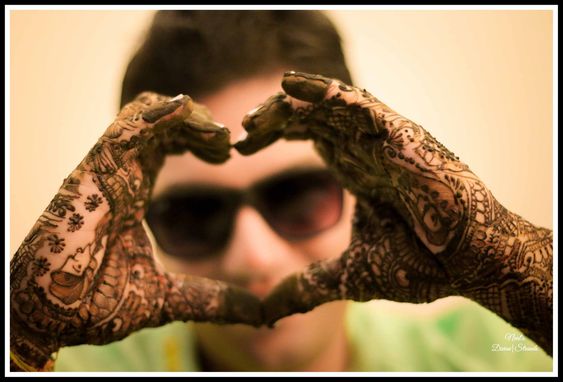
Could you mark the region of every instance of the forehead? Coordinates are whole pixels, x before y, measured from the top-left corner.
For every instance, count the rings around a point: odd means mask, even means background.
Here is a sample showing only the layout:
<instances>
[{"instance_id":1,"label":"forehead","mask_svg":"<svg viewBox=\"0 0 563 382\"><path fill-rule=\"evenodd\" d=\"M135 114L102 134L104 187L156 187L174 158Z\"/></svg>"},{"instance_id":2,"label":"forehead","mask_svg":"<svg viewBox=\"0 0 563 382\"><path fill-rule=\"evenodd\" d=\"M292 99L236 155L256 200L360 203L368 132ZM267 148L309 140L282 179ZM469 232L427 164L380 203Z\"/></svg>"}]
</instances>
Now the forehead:
<instances>
[{"instance_id":1,"label":"forehead","mask_svg":"<svg viewBox=\"0 0 563 382\"><path fill-rule=\"evenodd\" d=\"M311 141L287 141L281 140L257 153L247 157L241 155L233 149L231 153L231 158L226 163L219 165L208 164L198 159L190 153L167 157L155 184L154 195L158 194L167 188L176 185L189 183L202 182L235 187L244 187L263 178L296 166L316 164L323 166L322 161L315 152ZM231 143L238 141L244 131L240 123L246 113L263 102L270 96L280 91L283 72L279 71L246 79L233 83L214 93L195 101L203 104L209 108L215 120L227 126L231 132Z\"/></svg>"}]
</instances>

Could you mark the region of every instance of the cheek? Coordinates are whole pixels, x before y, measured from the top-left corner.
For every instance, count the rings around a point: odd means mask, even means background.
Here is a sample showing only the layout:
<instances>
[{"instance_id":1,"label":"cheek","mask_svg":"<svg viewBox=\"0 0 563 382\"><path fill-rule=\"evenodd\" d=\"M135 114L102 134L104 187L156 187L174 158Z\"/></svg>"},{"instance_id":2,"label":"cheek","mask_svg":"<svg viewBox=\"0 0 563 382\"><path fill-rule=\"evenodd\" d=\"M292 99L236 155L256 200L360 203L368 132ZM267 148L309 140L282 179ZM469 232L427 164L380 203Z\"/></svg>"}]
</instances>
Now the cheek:
<instances>
[{"instance_id":1,"label":"cheek","mask_svg":"<svg viewBox=\"0 0 563 382\"><path fill-rule=\"evenodd\" d=\"M190 262L174 258L162 252L158 252L158 258L166 271L174 273L191 275L216 279L220 279L218 272L220 268L220 260L211 260L200 262Z\"/></svg>"},{"instance_id":2,"label":"cheek","mask_svg":"<svg viewBox=\"0 0 563 382\"><path fill-rule=\"evenodd\" d=\"M333 258L340 256L344 250L346 250L350 242L352 225L352 218L354 210L354 200L352 196L345 192L343 209L341 219L334 227L311 239L295 245L295 248L305 254L311 262L318 260Z\"/></svg>"}]
</instances>

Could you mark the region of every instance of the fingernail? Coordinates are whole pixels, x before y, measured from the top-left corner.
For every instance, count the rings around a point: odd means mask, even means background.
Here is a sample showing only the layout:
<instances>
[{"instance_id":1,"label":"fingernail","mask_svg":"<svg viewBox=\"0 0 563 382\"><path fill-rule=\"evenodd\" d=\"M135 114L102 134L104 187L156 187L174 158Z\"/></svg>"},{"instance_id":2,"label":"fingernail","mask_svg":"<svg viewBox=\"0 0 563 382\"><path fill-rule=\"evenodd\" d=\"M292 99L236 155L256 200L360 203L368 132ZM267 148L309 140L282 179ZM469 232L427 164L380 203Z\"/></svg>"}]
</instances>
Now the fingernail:
<instances>
[{"instance_id":1,"label":"fingernail","mask_svg":"<svg viewBox=\"0 0 563 382\"><path fill-rule=\"evenodd\" d=\"M169 102L173 102L175 101L182 100L184 96L183 94L180 94L175 97L169 100Z\"/></svg>"},{"instance_id":2,"label":"fingernail","mask_svg":"<svg viewBox=\"0 0 563 382\"><path fill-rule=\"evenodd\" d=\"M282 80L282 89L288 94L300 100L313 103L322 101L330 84L331 80L325 78L320 76L300 73L298 76L289 77Z\"/></svg>"},{"instance_id":3,"label":"fingernail","mask_svg":"<svg viewBox=\"0 0 563 382\"><path fill-rule=\"evenodd\" d=\"M235 141L238 142L242 141L246 139L248 135L248 132L247 131L243 131L239 136L237 140Z\"/></svg>"},{"instance_id":4,"label":"fingernail","mask_svg":"<svg viewBox=\"0 0 563 382\"><path fill-rule=\"evenodd\" d=\"M225 125L224 125L214 121L210 121L205 119L205 117L198 114L193 114L188 118L184 119L184 123L192 129L200 132L207 133L211 133L226 132Z\"/></svg>"},{"instance_id":5,"label":"fingernail","mask_svg":"<svg viewBox=\"0 0 563 382\"><path fill-rule=\"evenodd\" d=\"M250 115L252 115L256 113L257 111L261 109L263 105L259 105L248 112L245 114Z\"/></svg>"},{"instance_id":6,"label":"fingernail","mask_svg":"<svg viewBox=\"0 0 563 382\"><path fill-rule=\"evenodd\" d=\"M154 107L144 111L142 116L143 120L149 123L153 123L157 121L161 118L171 113L179 107L180 107L182 103L177 101L171 102L173 101L169 101L163 105L162 104L154 106Z\"/></svg>"},{"instance_id":7,"label":"fingernail","mask_svg":"<svg viewBox=\"0 0 563 382\"><path fill-rule=\"evenodd\" d=\"M243 141L239 141L232 145L239 153L246 156L246 155L250 155L254 153L260 149L261 147L256 144L256 142L253 143L251 139L250 141L245 140Z\"/></svg>"}]
</instances>

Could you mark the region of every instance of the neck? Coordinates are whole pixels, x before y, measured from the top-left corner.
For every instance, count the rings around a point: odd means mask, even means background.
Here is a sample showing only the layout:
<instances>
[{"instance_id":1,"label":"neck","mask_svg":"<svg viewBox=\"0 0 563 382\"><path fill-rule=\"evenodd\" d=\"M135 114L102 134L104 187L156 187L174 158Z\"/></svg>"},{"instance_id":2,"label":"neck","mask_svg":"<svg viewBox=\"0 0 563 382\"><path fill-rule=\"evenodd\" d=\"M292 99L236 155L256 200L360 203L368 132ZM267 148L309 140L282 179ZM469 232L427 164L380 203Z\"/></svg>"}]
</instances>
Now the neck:
<instances>
[{"instance_id":1,"label":"neck","mask_svg":"<svg viewBox=\"0 0 563 382\"><path fill-rule=\"evenodd\" d=\"M344 326L341 326L341 328L324 350L320 352L308 362L301 367L299 371L314 372L336 372L347 371L349 366L349 352L347 339Z\"/></svg>"},{"instance_id":2,"label":"neck","mask_svg":"<svg viewBox=\"0 0 563 382\"><path fill-rule=\"evenodd\" d=\"M347 371L349 366L349 354L348 343L344 326L342 325L336 334L332 335L330 342L324 345L318 353L312 355L309 359L298 362L292 365L278 365L274 366L266 365L258 359L247 357L239 353L237 357L233 358L224 358L216 351L205 345L204 341L196 340L196 349L202 371L226 372L231 371L293 371L316 372L334 372Z\"/></svg>"}]
</instances>

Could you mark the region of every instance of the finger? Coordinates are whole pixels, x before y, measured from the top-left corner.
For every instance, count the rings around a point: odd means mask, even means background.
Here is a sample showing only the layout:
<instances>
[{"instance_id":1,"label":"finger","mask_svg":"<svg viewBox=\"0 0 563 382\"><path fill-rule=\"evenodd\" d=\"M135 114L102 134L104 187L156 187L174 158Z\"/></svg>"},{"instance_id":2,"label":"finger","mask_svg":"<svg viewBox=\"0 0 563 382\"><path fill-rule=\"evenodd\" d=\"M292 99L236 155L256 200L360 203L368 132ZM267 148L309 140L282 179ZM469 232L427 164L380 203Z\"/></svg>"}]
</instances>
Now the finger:
<instances>
[{"instance_id":1,"label":"finger","mask_svg":"<svg viewBox=\"0 0 563 382\"><path fill-rule=\"evenodd\" d=\"M178 114L176 111L182 108L180 114L185 118L189 117L193 110L193 102L189 96L181 94L174 98L166 100L157 101L142 112L142 117L145 122L151 123L155 123L167 116L170 118Z\"/></svg>"},{"instance_id":2,"label":"finger","mask_svg":"<svg viewBox=\"0 0 563 382\"><path fill-rule=\"evenodd\" d=\"M289 96L289 100L296 109L303 108L300 103L312 102L317 106L306 113L313 129L313 135L328 138L339 137L335 142L341 146L343 140L360 140L364 144L372 145L376 142L380 142L389 135L389 130L377 115L382 113L379 107L380 103L375 97L365 90L346 84L339 80L324 77L324 76L292 71L285 73L282 82L282 87Z\"/></svg>"},{"instance_id":3,"label":"finger","mask_svg":"<svg viewBox=\"0 0 563 382\"><path fill-rule=\"evenodd\" d=\"M194 102L192 112L184 121L187 125L187 126L195 131L198 131L204 133L213 133L222 132L225 126L213 120L211 113L208 108L201 104Z\"/></svg>"},{"instance_id":4,"label":"finger","mask_svg":"<svg viewBox=\"0 0 563 382\"><path fill-rule=\"evenodd\" d=\"M300 72L290 71L283 74L282 87L285 92L289 95L300 100L311 103L315 103L320 102L325 99L331 84L336 81L320 75L309 74Z\"/></svg>"},{"instance_id":5,"label":"finger","mask_svg":"<svg viewBox=\"0 0 563 382\"><path fill-rule=\"evenodd\" d=\"M293 115L293 110L291 106L287 101L286 94L280 93L270 97L261 105L247 114L244 118L242 124L248 135L242 140L233 145L242 155L250 155L271 144L283 136L289 119Z\"/></svg>"},{"instance_id":6,"label":"finger","mask_svg":"<svg viewBox=\"0 0 563 382\"><path fill-rule=\"evenodd\" d=\"M155 145L156 141L154 138L158 133L164 131L166 126L179 122L189 117L193 109L193 102L190 97L184 95L180 95L174 98L167 97L151 92L144 92L137 96L134 100L123 107L116 118L106 130L96 146L103 146L109 143L115 146L116 143L127 150L137 151L141 148L144 152ZM90 154L96 157L96 150Z\"/></svg>"},{"instance_id":7,"label":"finger","mask_svg":"<svg viewBox=\"0 0 563 382\"><path fill-rule=\"evenodd\" d=\"M115 138L123 136L123 132L129 130L133 131L131 135L137 134L141 136L142 146L140 153L147 157L152 153L167 154L179 154L189 150L198 157L211 163L221 163L229 159L230 144L229 140L230 132L225 126L213 120L210 112L206 107L193 101L189 96L181 94L173 98L165 97L155 93L145 92L138 96L132 103L127 105L120 114L117 121L108 129L111 136Z\"/></svg>"},{"instance_id":8,"label":"finger","mask_svg":"<svg viewBox=\"0 0 563 382\"><path fill-rule=\"evenodd\" d=\"M184 122L188 128L194 131L196 135L190 142L189 148L194 155L201 159L214 164L222 163L230 158L230 131L223 125L213 120L211 113L205 106L195 103L193 111L188 118L184 119Z\"/></svg>"},{"instance_id":9,"label":"finger","mask_svg":"<svg viewBox=\"0 0 563 382\"><path fill-rule=\"evenodd\" d=\"M150 116L157 116L168 113L154 124L153 128L156 139L153 145L148 145L144 151L155 151L166 154L180 154L187 151L191 151L197 157L211 163L224 163L230 156L230 131L223 125L213 120L210 112L206 107L193 101L185 96L173 102L169 100L170 106L162 104L151 109ZM170 112L175 107L174 111Z\"/></svg>"},{"instance_id":10,"label":"finger","mask_svg":"<svg viewBox=\"0 0 563 382\"><path fill-rule=\"evenodd\" d=\"M232 286L220 281L188 275L182 275L167 273L168 285L162 314L166 321L187 321L210 322L222 324L232 324L239 323L251 325L257 327L262 324L262 316L261 303L258 298L242 288Z\"/></svg>"},{"instance_id":11,"label":"finger","mask_svg":"<svg viewBox=\"0 0 563 382\"><path fill-rule=\"evenodd\" d=\"M279 93L271 97L264 103L246 115L242 124L248 134L244 139L236 143L234 147L243 155L249 155L271 144L282 137L287 140L312 138L316 141L322 140L338 145L342 135L354 135L353 132L361 129L374 133L372 128L363 128L366 124L370 126L374 123L366 111L362 110L362 106L357 105L360 111L348 109L349 104L354 104L363 99L356 89L339 81L321 76L294 72L286 72L283 78L282 85L287 94ZM346 124L346 128L341 127Z\"/></svg>"},{"instance_id":12,"label":"finger","mask_svg":"<svg viewBox=\"0 0 563 382\"><path fill-rule=\"evenodd\" d=\"M343 295L340 286L343 273L342 263L340 258L312 263L304 272L294 274L284 279L266 298L263 302L264 318L264 323L272 327L276 321L284 317L297 313L305 313L324 303L336 300L342 299Z\"/></svg>"},{"instance_id":13,"label":"finger","mask_svg":"<svg viewBox=\"0 0 563 382\"><path fill-rule=\"evenodd\" d=\"M374 98L368 92L346 84L336 79L329 78L319 75L292 71L284 73L282 81L282 89L292 98L308 103L318 103L329 100L333 101L330 105L360 104L369 98ZM304 106L294 101L293 104L297 107Z\"/></svg>"}]
</instances>

